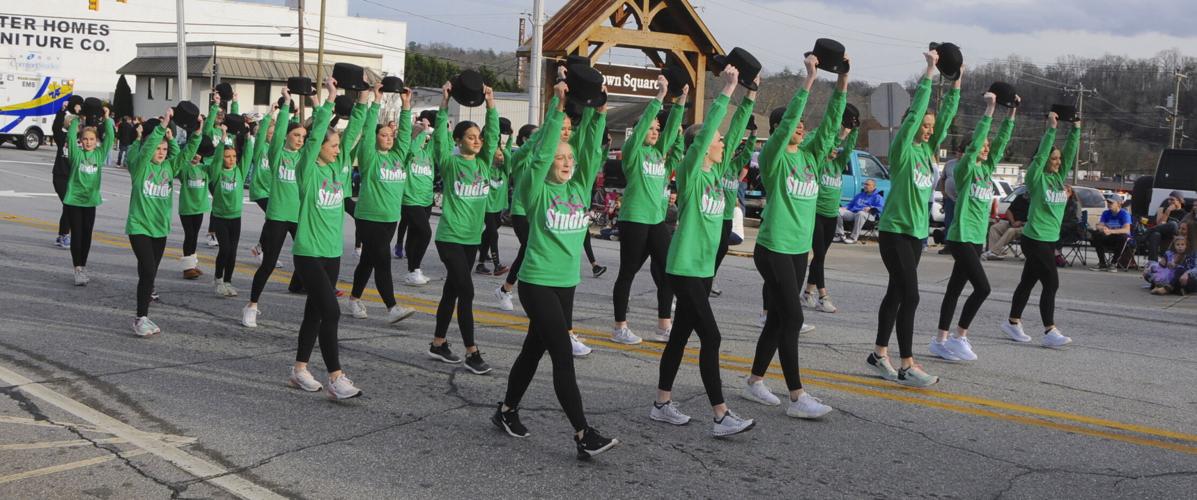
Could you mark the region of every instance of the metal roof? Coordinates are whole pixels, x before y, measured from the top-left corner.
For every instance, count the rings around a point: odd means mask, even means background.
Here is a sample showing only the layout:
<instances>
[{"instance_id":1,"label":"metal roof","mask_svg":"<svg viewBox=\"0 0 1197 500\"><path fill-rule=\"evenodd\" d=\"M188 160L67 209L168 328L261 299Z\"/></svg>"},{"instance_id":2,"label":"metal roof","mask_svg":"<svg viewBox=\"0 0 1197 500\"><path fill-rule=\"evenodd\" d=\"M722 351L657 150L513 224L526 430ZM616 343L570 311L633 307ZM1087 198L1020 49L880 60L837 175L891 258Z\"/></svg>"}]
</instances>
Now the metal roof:
<instances>
[{"instance_id":1,"label":"metal roof","mask_svg":"<svg viewBox=\"0 0 1197 500\"><path fill-rule=\"evenodd\" d=\"M213 73L214 62L222 79L284 81L288 78L299 75L299 64L295 62L224 57L200 56L187 57L187 70L189 77L202 78L210 77ZM177 57L137 57L117 70L117 74L128 74L138 76L177 76ZM304 74L313 77L317 72L317 63L305 63ZM381 76L370 68L365 68L368 78L374 81L380 80ZM333 64L324 64L324 75L331 75Z\"/></svg>"}]
</instances>

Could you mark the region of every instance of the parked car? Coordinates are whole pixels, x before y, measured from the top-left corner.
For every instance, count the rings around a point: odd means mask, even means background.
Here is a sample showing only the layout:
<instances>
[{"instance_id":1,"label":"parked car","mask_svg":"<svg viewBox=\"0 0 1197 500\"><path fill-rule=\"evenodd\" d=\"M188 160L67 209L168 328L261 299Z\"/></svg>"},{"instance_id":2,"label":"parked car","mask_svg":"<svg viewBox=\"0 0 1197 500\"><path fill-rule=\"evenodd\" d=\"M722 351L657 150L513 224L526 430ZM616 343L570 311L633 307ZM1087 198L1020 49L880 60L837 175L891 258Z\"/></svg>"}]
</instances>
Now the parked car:
<instances>
[{"instance_id":1,"label":"parked car","mask_svg":"<svg viewBox=\"0 0 1197 500\"><path fill-rule=\"evenodd\" d=\"M846 206L856 194L862 191L865 181L871 179L875 182L877 191L884 197L890 191L890 177L887 166L883 164L874 156L866 151L854 150L851 154L851 159L846 165L842 177L841 206Z\"/></svg>"}]
</instances>

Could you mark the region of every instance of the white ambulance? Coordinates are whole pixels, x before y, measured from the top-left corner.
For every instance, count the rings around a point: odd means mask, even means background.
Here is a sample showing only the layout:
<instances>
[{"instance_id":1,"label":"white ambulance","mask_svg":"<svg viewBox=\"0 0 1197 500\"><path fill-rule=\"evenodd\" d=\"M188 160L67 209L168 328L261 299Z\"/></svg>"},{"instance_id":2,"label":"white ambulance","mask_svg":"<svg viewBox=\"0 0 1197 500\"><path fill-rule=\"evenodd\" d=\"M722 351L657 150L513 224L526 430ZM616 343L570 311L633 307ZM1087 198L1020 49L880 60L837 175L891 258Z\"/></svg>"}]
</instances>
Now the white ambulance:
<instances>
[{"instance_id":1,"label":"white ambulance","mask_svg":"<svg viewBox=\"0 0 1197 500\"><path fill-rule=\"evenodd\" d=\"M11 141L20 148L26 150L36 150L42 143L44 137L51 135L51 127L56 113L73 93L73 81L46 75L13 72L8 70L0 70L0 144Z\"/></svg>"}]
</instances>

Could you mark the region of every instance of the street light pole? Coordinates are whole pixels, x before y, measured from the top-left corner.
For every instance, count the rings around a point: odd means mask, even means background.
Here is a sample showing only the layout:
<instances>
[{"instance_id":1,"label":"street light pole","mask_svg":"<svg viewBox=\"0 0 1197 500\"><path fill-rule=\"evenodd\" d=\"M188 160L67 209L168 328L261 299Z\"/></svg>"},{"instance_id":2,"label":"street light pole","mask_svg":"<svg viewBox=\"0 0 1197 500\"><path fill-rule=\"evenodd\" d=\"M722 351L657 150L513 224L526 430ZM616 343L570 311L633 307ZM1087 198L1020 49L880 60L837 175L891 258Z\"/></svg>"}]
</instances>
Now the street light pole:
<instances>
[{"instance_id":1,"label":"street light pole","mask_svg":"<svg viewBox=\"0 0 1197 500\"><path fill-rule=\"evenodd\" d=\"M544 80L543 71L543 46L544 8L542 0L535 0L533 11L533 38L529 64L530 74L528 81L529 105L528 123L539 126L541 115L542 85Z\"/></svg>"},{"instance_id":2,"label":"street light pole","mask_svg":"<svg viewBox=\"0 0 1197 500\"><path fill-rule=\"evenodd\" d=\"M318 48L317 73L316 78L316 102L320 103L322 91L325 30L325 26L326 0L321 0L320 17Z\"/></svg>"},{"instance_id":3,"label":"street light pole","mask_svg":"<svg viewBox=\"0 0 1197 500\"><path fill-rule=\"evenodd\" d=\"M1170 142L1170 148L1175 149L1177 146L1177 125L1179 121L1179 108L1180 88L1181 80L1188 77L1186 74L1182 73L1179 70L1174 73L1175 81L1175 86L1173 102L1171 131Z\"/></svg>"},{"instance_id":4,"label":"street light pole","mask_svg":"<svg viewBox=\"0 0 1197 500\"><path fill-rule=\"evenodd\" d=\"M299 71L298 76L303 78L305 67L304 32L304 0L298 0L297 6L298 18L298 34L299 66ZM301 124L304 118L304 103L301 95L298 101L296 113Z\"/></svg>"},{"instance_id":5,"label":"street light pole","mask_svg":"<svg viewBox=\"0 0 1197 500\"><path fill-rule=\"evenodd\" d=\"M190 98L189 89L186 47L185 30L184 0L176 0L177 20L177 67L178 89L179 97L176 101L188 100Z\"/></svg>"}]
</instances>

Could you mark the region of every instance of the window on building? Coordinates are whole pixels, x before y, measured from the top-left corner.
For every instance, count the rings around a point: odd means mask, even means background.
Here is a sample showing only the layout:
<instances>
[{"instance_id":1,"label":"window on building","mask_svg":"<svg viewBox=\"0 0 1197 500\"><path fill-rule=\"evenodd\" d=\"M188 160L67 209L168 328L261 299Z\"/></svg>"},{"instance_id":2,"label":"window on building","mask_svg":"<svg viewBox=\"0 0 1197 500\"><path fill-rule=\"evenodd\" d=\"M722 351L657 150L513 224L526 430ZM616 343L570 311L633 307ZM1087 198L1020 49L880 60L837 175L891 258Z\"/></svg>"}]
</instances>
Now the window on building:
<instances>
[{"instance_id":1,"label":"window on building","mask_svg":"<svg viewBox=\"0 0 1197 500\"><path fill-rule=\"evenodd\" d=\"M270 105L271 95L271 86L270 81L259 80L254 82L254 105L261 106L266 106Z\"/></svg>"},{"instance_id":2,"label":"window on building","mask_svg":"<svg viewBox=\"0 0 1197 500\"><path fill-rule=\"evenodd\" d=\"M152 77L147 77L147 100L154 100L154 89L156 85L156 78Z\"/></svg>"},{"instance_id":3,"label":"window on building","mask_svg":"<svg viewBox=\"0 0 1197 500\"><path fill-rule=\"evenodd\" d=\"M165 80L165 92L164 94L167 101L173 100L174 86L174 79L169 78Z\"/></svg>"}]
</instances>

